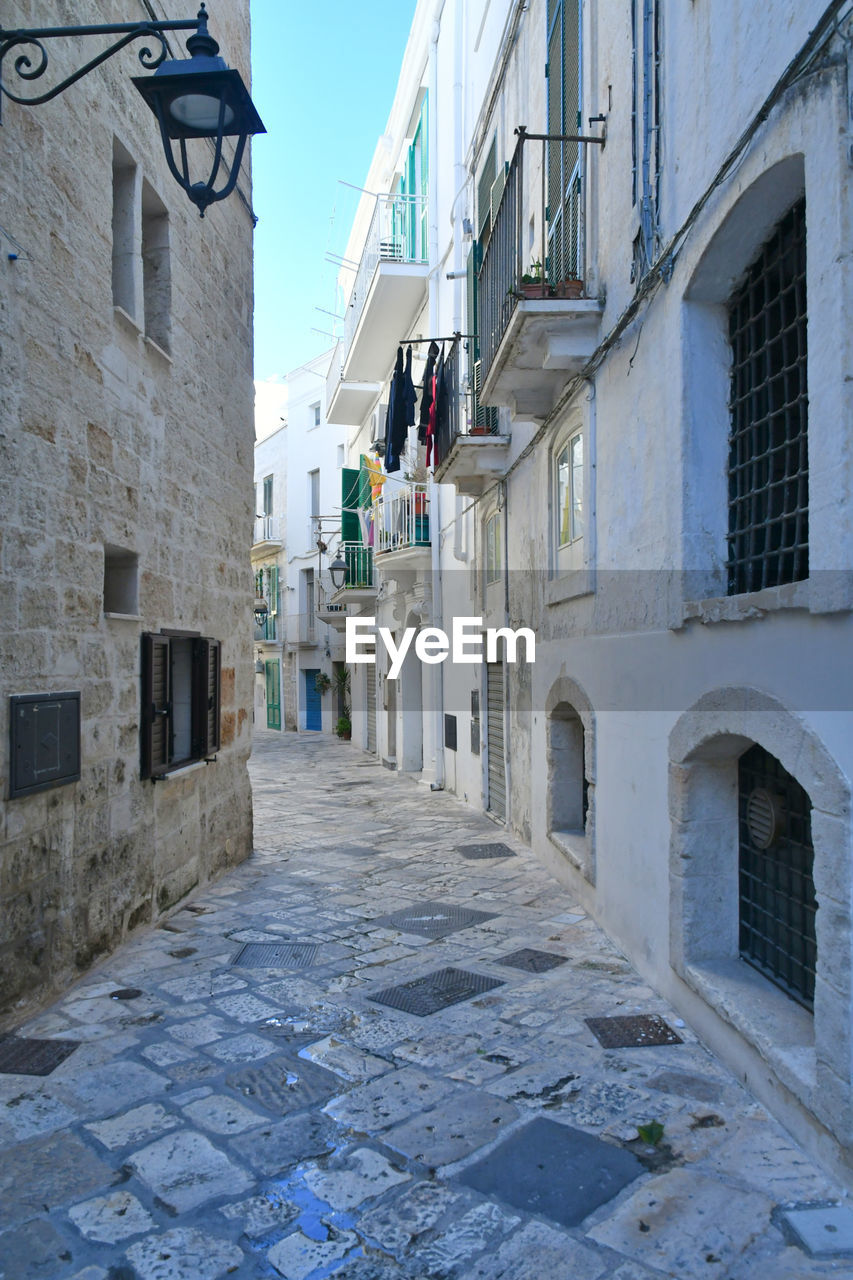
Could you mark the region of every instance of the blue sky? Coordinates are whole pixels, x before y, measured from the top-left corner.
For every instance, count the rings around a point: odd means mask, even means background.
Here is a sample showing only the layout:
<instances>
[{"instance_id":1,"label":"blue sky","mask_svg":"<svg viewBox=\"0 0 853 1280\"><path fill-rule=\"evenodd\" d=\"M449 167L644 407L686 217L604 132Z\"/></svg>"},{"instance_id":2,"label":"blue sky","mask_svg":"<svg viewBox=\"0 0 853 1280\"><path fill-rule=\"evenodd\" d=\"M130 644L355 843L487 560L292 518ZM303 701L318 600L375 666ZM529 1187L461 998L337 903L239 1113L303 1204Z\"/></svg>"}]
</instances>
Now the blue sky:
<instances>
[{"instance_id":1,"label":"blue sky","mask_svg":"<svg viewBox=\"0 0 853 1280\"><path fill-rule=\"evenodd\" d=\"M387 122L416 0L252 0L252 96L268 132L253 141L253 204L260 221L255 231L255 375L260 381L285 373L331 346L333 339L311 330L334 330L334 320L314 307L336 310L336 268L326 261L327 251L343 254L359 193L339 184L338 179L362 185L377 141Z\"/></svg>"}]
</instances>

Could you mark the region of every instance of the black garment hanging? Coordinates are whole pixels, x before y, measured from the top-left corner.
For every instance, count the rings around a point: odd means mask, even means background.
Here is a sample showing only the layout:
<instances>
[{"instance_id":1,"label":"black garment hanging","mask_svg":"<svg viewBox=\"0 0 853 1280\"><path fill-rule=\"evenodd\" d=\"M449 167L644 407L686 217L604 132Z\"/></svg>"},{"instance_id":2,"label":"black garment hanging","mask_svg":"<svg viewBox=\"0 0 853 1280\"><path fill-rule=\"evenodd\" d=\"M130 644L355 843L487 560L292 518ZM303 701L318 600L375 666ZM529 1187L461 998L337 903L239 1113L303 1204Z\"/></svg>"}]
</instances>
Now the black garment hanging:
<instances>
[{"instance_id":1,"label":"black garment hanging","mask_svg":"<svg viewBox=\"0 0 853 1280\"><path fill-rule=\"evenodd\" d=\"M400 455L406 443L407 418L407 399L404 385L403 350L401 345L397 350L395 367L391 382L386 427L386 447L385 470L389 474L400 470Z\"/></svg>"},{"instance_id":2,"label":"black garment hanging","mask_svg":"<svg viewBox=\"0 0 853 1280\"><path fill-rule=\"evenodd\" d=\"M450 424L449 426L450 408L446 362L453 357L456 346L452 345L450 353L446 358L443 351L440 360L436 365L435 388L434 444L433 465L437 466L441 460L439 453L439 442L449 440Z\"/></svg>"},{"instance_id":3,"label":"black garment hanging","mask_svg":"<svg viewBox=\"0 0 853 1280\"><path fill-rule=\"evenodd\" d=\"M416 393L412 378L412 346L408 345L406 352L405 366L403 376L403 392L406 428L415 425Z\"/></svg>"},{"instance_id":4,"label":"black garment hanging","mask_svg":"<svg viewBox=\"0 0 853 1280\"><path fill-rule=\"evenodd\" d=\"M426 444L427 430L430 419L430 412L433 401L434 375L436 359L439 353L439 347L435 341L431 341L429 346L423 384L423 392L420 407L418 429L418 439L420 444Z\"/></svg>"}]
</instances>

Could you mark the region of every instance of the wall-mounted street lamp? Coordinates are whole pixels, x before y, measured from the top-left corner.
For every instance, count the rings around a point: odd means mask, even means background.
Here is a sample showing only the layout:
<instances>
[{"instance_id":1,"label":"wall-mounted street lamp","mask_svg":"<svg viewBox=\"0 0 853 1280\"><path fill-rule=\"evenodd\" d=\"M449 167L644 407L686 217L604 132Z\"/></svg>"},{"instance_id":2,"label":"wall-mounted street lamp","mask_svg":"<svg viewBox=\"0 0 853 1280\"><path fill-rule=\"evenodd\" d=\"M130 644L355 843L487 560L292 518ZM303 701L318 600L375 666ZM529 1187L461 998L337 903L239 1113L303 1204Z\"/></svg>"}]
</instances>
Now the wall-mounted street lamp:
<instances>
[{"instance_id":1,"label":"wall-mounted street lamp","mask_svg":"<svg viewBox=\"0 0 853 1280\"><path fill-rule=\"evenodd\" d=\"M266 600L261 597L256 598L253 606L253 610L255 622L258 627L263 627L269 614L269 607Z\"/></svg>"},{"instance_id":2,"label":"wall-mounted street lamp","mask_svg":"<svg viewBox=\"0 0 853 1280\"><path fill-rule=\"evenodd\" d=\"M337 558L330 564L329 571L333 584L336 589L342 588L345 584L347 572L347 564L338 552Z\"/></svg>"},{"instance_id":3,"label":"wall-mounted street lamp","mask_svg":"<svg viewBox=\"0 0 853 1280\"><path fill-rule=\"evenodd\" d=\"M39 105L51 100L134 40L151 36L161 44L156 55L147 45L139 51L139 60L144 69L156 71L153 76L133 77L133 82L158 119L165 155L171 173L203 217L207 206L228 196L236 184L247 137L266 131L239 73L218 56L219 46L207 31L208 16L203 2L196 19L83 26L0 30L0 94L21 105ZM48 53L42 41L62 37L70 38L89 35L117 35L122 38L46 93L28 98L13 93L3 81L3 61L14 48L36 48L37 56L21 51L14 60L14 70L22 81L38 80L48 67ZM213 143L213 160L206 181L191 179L186 142L192 139L210 139ZM190 58L169 59L165 31L194 30L187 41ZM217 190L215 185L223 164L223 138L235 137L234 155L222 186Z\"/></svg>"}]
</instances>

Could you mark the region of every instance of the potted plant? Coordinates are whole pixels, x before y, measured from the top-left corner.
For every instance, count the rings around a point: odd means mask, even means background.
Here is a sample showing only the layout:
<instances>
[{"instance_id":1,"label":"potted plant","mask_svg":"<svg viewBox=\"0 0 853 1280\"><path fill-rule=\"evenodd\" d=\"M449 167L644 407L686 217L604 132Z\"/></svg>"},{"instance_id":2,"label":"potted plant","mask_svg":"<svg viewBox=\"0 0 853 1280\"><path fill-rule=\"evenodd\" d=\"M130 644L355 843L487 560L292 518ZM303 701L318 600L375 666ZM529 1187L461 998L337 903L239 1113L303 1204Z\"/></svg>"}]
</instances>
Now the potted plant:
<instances>
[{"instance_id":1,"label":"potted plant","mask_svg":"<svg viewBox=\"0 0 853 1280\"><path fill-rule=\"evenodd\" d=\"M335 731L338 737L343 740L351 740L351 722L348 716L340 716L337 722Z\"/></svg>"},{"instance_id":2,"label":"potted plant","mask_svg":"<svg viewBox=\"0 0 853 1280\"><path fill-rule=\"evenodd\" d=\"M527 271L522 275L519 290L520 296L531 299L540 299L549 295L549 287L547 281L543 278L542 263L539 259L532 261Z\"/></svg>"},{"instance_id":3,"label":"potted plant","mask_svg":"<svg viewBox=\"0 0 853 1280\"><path fill-rule=\"evenodd\" d=\"M331 686L332 682L330 678L326 673L321 671L315 676L315 688L318 694L322 695L327 692Z\"/></svg>"},{"instance_id":4,"label":"potted plant","mask_svg":"<svg viewBox=\"0 0 853 1280\"><path fill-rule=\"evenodd\" d=\"M579 299L584 297L584 280L577 278L567 278L557 282L553 285L553 293L555 297L563 299Z\"/></svg>"}]
</instances>

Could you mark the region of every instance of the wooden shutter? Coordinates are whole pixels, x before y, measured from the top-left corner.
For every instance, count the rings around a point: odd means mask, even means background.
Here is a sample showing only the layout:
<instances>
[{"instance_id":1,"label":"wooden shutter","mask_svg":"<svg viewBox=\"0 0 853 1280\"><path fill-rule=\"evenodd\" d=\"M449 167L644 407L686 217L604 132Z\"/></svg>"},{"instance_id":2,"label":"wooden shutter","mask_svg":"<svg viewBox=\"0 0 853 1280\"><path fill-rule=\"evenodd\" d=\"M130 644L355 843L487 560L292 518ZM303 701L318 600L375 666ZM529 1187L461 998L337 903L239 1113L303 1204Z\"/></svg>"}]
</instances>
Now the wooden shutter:
<instances>
[{"instance_id":1,"label":"wooden shutter","mask_svg":"<svg viewBox=\"0 0 853 1280\"><path fill-rule=\"evenodd\" d=\"M212 756L220 749L221 675L221 646L219 641L207 637L194 642L193 663L194 692L193 721L194 757L202 759Z\"/></svg>"},{"instance_id":2,"label":"wooden shutter","mask_svg":"<svg viewBox=\"0 0 853 1280\"><path fill-rule=\"evenodd\" d=\"M341 542L361 543L361 531L358 516L359 488L359 470L352 468L342 468L341 472L342 480L342 505L341 528Z\"/></svg>"},{"instance_id":3,"label":"wooden shutter","mask_svg":"<svg viewBox=\"0 0 853 1280\"><path fill-rule=\"evenodd\" d=\"M169 756L171 701L170 676L170 641L168 637L146 633L142 637L142 696L141 719L141 776L145 778L154 776L168 768Z\"/></svg>"}]
</instances>

